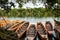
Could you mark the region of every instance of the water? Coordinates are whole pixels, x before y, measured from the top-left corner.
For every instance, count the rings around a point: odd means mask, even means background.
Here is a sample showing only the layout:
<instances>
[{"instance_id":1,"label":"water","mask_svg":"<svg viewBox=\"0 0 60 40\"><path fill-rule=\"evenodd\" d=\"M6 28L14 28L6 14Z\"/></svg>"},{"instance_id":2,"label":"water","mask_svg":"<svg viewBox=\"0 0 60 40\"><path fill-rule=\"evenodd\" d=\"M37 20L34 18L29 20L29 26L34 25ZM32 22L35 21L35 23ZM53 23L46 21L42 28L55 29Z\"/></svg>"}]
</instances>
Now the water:
<instances>
[{"instance_id":1,"label":"water","mask_svg":"<svg viewBox=\"0 0 60 40\"><path fill-rule=\"evenodd\" d=\"M43 24L43 26L46 21L50 21L52 24L54 29L54 19L60 21L60 18L54 18L50 17L46 18L38 18L32 17L31 19L31 17L19 18L15 18L11 17L13 18L4 18L12 21L13 20L24 20L30 22L30 24L36 24L38 22L42 22ZM54 37L55 35L54 30L53 32ZM2 19L1 17L0 19ZM26 38L24 39L26 40ZM38 40L38 38L36 39ZM54 40L54 39L53 38L53 40Z\"/></svg>"},{"instance_id":2,"label":"water","mask_svg":"<svg viewBox=\"0 0 60 40\"><path fill-rule=\"evenodd\" d=\"M60 18L55 18L49 17L45 18L41 18L29 17L23 17L25 18L19 17L15 17L17 18L12 17L10 18L4 18L12 21L13 20L23 20L27 21L31 24L36 24L38 22L42 22L43 24L43 26L46 21L50 21L52 24L54 29L54 19L60 21ZM0 19L2 19L1 17Z\"/></svg>"},{"instance_id":3,"label":"water","mask_svg":"<svg viewBox=\"0 0 60 40\"><path fill-rule=\"evenodd\" d=\"M29 17L21 18L17 17L19 18L15 18L11 17L13 18L6 18L4 19L13 20L22 20L29 21L31 23L42 22L48 21L52 22L53 20L53 18L49 17L51 18L41 18ZM1 17L1 19L2 19L2 18ZM55 19L56 19L56 18L55 17Z\"/></svg>"},{"instance_id":4,"label":"water","mask_svg":"<svg viewBox=\"0 0 60 40\"><path fill-rule=\"evenodd\" d=\"M36 24L34 23L39 22L46 23L44 22L49 21L53 24L54 24L54 19L60 21L60 18L55 18L49 17L45 18L41 18L29 17L23 17L25 18L19 17L15 17L17 18L12 17L10 18L4 18L12 21L13 20L23 20L28 21L32 24ZM0 19L2 19L1 17Z\"/></svg>"}]
</instances>

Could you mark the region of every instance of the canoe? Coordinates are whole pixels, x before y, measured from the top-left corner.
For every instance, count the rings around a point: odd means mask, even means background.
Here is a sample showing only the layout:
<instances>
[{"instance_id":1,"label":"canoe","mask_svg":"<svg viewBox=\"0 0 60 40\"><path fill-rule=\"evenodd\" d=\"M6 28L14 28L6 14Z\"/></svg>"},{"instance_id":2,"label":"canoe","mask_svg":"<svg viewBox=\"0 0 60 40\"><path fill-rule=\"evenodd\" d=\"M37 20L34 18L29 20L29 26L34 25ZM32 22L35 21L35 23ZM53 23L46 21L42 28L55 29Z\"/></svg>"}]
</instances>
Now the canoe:
<instances>
[{"instance_id":1,"label":"canoe","mask_svg":"<svg viewBox=\"0 0 60 40\"><path fill-rule=\"evenodd\" d=\"M12 31L17 29L20 25L24 23L26 21L22 21L20 22L15 24L8 28L8 30L12 30Z\"/></svg>"},{"instance_id":2,"label":"canoe","mask_svg":"<svg viewBox=\"0 0 60 40\"><path fill-rule=\"evenodd\" d=\"M60 26L60 21L54 20L54 28L58 26Z\"/></svg>"},{"instance_id":3,"label":"canoe","mask_svg":"<svg viewBox=\"0 0 60 40\"><path fill-rule=\"evenodd\" d=\"M53 27L51 23L49 22L51 21L47 21L45 24L45 28L48 33L51 34L53 33Z\"/></svg>"},{"instance_id":4,"label":"canoe","mask_svg":"<svg viewBox=\"0 0 60 40\"><path fill-rule=\"evenodd\" d=\"M29 22L25 22L19 26L16 31L16 33L17 33L19 38L21 38L21 37L25 35L22 35L26 32L28 25L29 27Z\"/></svg>"},{"instance_id":5,"label":"canoe","mask_svg":"<svg viewBox=\"0 0 60 40\"><path fill-rule=\"evenodd\" d=\"M37 34L35 27L35 25L34 24L30 24L28 28L27 27L26 35L27 39L30 40L34 40Z\"/></svg>"},{"instance_id":6,"label":"canoe","mask_svg":"<svg viewBox=\"0 0 60 40\"><path fill-rule=\"evenodd\" d=\"M47 35L44 27L42 23L41 22L37 22L36 27L37 32L40 40L47 40Z\"/></svg>"},{"instance_id":7,"label":"canoe","mask_svg":"<svg viewBox=\"0 0 60 40\"><path fill-rule=\"evenodd\" d=\"M53 27L51 23L49 22L51 21L46 21L45 26L46 32L47 30L48 38L50 40L54 40L52 39L53 37Z\"/></svg>"},{"instance_id":8,"label":"canoe","mask_svg":"<svg viewBox=\"0 0 60 40\"><path fill-rule=\"evenodd\" d=\"M9 24L12 24L10 20L0 20L0 28L6 27L8 23Z\"/></svg>"},{"instance_id":9,"label":"canoe","mask_svg":"<svg viewBox=\"0 0 60 40\"><path fill-rule=\"evenodd\" d=\"M57 27L54 29L56 37L54 37L58 40L60 40L60 27Z\"/></svg>"},{"instance_id":10,"label":"canoe","mask_svg":"<svg viewBox=\"0 0 60 40\"><path fill-rule=\"evenodd\" d=\"M54 29L56 37L55 38L56 40L60 40L60 21L54 20Z\"/></svg>"}]
</instances>

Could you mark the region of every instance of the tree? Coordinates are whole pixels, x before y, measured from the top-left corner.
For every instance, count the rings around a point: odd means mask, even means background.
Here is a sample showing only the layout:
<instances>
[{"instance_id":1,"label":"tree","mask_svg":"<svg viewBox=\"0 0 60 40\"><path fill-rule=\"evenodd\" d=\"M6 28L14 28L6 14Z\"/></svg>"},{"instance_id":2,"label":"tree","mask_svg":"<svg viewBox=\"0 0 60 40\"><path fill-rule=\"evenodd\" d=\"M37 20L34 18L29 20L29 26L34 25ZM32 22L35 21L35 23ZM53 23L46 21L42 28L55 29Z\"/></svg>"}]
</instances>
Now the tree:
<instances>
[{"instance_id":1,"label":"tree","mask_svg":"<svg viewBox=\"0 0 60 40\"><path fill-rule=\"evenodd\" d=\"M56 4L57 2L57 0L46 0L46 5L47 3L46 7L51 8L55 5L53 4Z\"/></svg>"},{"instance_id":2,"label":"tree","mask_svg":"<svg viewBox=\"0 0 60 40\"><path fill-rule=\"evenodd\" d=\"M16 0L16 1L19 5L20 9L22 6L23 0Z\"/></svg>"},{"instance_id":3,"label":"tree","mask_svg":"<svg viewBox=\"0 0 60 40\"><path fill-rule=\"evenodd\" d=\"M0 7L7 11L7 13L10 9L11 11L11 6L15 7L14 3L12 2L8 2L8 0L0 0ZM10 5L9 6L9 4L10 4Z\"/></svg>"}]
</instances>

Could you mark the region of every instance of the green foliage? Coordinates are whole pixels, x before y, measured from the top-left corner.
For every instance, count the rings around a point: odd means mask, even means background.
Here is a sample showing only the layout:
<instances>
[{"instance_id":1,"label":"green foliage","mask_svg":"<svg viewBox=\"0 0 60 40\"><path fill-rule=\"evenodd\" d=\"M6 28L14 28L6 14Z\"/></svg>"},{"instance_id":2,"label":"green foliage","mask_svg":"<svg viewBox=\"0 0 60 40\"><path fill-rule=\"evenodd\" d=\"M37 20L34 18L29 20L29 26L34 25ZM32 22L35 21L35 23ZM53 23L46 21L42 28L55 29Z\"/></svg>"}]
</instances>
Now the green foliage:
<instances>
[{"instance_id":1,"label":"green foliage","mask_svg":"<svg viewBox=\"0 0 60 40\"><path fill-rule=\"evenodd\" d=\"M22 4L20 2L19 5L20 9L22 6Z\"/></svg>"},{"instance_id":2,"label":"green foliage","mask_svg":"<svg viewBox=\"0 0 60 40\"><path fill-rule=\"evenodd\" d=\"M8 1L9 0L0 0L0 4L6 4Z\"/></svg>"},{"instance_id":3,"label":"green foliage","mask_svg":"<svg viewBox=\"0 0 60 40\"><path fill-rule=\"evenodd\" d=\"M0 28L0 39L3 40L19 40L19 39L16 33L12 31L10 31Z\"/></svg>"},{"instance_id":4,"label":"green foliage","mask_svg":"<svg viewBox=\"0 0 60 40\"><path fill-rule=\"evenodd\" d=\"M0 16L4 16L11 17L60 17L60 16L59 12L60 14L60 9L52 9L40 8L32 8L34 9L30 8L32 9L14 9L10 10L7 14L6 11L4 11L0 10Z\"/></svg>"},{"instance_id":5,"label":"green foliage","mask_svg":"<svg viewBox=\"0 0 60 40\"><path fill-rule=\"evenodd\" d=\"M16 0L16 1L19 5L20 9L22 6L23 0Z\"/></svg>"},{"instance_id":6,"label":"green foliage","mask_svg":"<svg viewBox=\"0 0 60 40\"><path fill-rule=\"evenodd\" d=\"M49 5L46 5L49 9L53 7L57 2L58 4L58 1L56 0L46 0L46 3Z\"/></svg>"},{"instance_id":7,"label":"green foliage","mask_svg":"<svg viewBox=\"0 0 60 40\"><path fill-rule=\"evenodd\" d=\"M10 11L8 10L11 10L12 5L14 8L15 6L13 2L8 2L8 0L0 0L0 7L4 9L6 12L6 13ZM9 3L10 5L11 6L8 5Z\"/></svg>"},{"instance_id":8,"label":"green foliage","mask_svg":"<svg viewBox=\"0 0 60 40\"><path fill-rule=\"evenodd\" d=\"M58 1L58 4L60 4L60 0L56 0Z\"/></svg>"}]
</instances>

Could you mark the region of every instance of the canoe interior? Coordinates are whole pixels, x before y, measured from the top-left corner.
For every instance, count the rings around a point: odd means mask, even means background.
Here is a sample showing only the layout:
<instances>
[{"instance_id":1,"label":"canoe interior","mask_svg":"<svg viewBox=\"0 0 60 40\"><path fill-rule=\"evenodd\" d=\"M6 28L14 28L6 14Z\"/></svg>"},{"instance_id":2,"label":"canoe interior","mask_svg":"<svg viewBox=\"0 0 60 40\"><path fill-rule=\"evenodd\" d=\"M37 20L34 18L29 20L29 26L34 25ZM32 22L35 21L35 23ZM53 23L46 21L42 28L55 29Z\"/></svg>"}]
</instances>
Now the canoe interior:
<instances>
[{"instance_id":1,"label":"canoe interior","mask_svg":"<svg viewBox=\"0 0 60 40\"><path fill-rule=\"evenodd\" d=\"M26 37L29 38L27 37L32 37L34 39L35 38L37 33L35 27L34 23L33 25L32 23L29 27L29 28L26 32Z\"/></svg>"},{"instance_id":2,"label":"canoe interior","mask_svg":"<svg viewBox=\"0 0 60 40\"><path fill-rule=\"evenodd\" d=\"M22 22L12 25L9 29L19 28L17 27L23 23L25 22L23 21Z\"/></svg>"},{"instance_id":3,"label":"canoe interior","mask_svg":"<svg viewBox=\"0 0 60 40\"><path fill-rule=\"evenodd\" d=\"M45 29L42 23L40 22L38 23L37 24L37 33L39 40L47 40L47 37ZM46 35L46 36L45 37L45 35Z\"/></svg>"},{"instance_id":4,"label":"canoe interior","mask_svg":"<svg viewBox=\"0 0 60 40\"><path fill-rule=\"evenodd\" d=\"M23 27L19 28L19 31L18 29L17 34L19 34L20 39L21 37L26 31L28 26L29 26L29 22L25 22L22 26Z\"/></svg>"},{"instance_id":5,"label":"canoe interior","mask_svg":"<svg viewBox=\"0 0 60 40\"><path fill-rule=\"evenodd\" d=\"M54 29L56 37L56 39L60 40L60 32L56 29Z\"/></svg>"},{"instance_id":6,"label":"canoe interior","mask_svg":"<svg viewBox=\"0 0 60 40\"><path fill-rule=\"evenodd\" d=\"M53 27L51 23L49 22L51 21L47 21L45 24L45 26L48 32L49 31L53 31Z\"/></svg>"},{"instance_id":7,"label":"canoe interior","mask_svg":"<svg viewBox=\"0 0 60 40\"><path fill-rule=\"evenodd\" d=\"M60 21L54 20L54 24L56 25L53 26L60 26Z\"/></svg>"},{"instance_id":8,"label":"canoe interior","mask_svg":"<svg viewBox=\"0 0 60 40\"><path fill-rule=\"evenodd\" d=\"M37 32L41 35L45 35L46 33L45 29L42 23L37 23Z\"/></svg>"},{"instance_id":9,"label":"canoe interior","mask_svg":"<svg viewBox=\"0 0 60 40\"><path fill-rule=\"evenodd\" d=\"M54 20L54 25L55 23L54 28L54 29L56 37L54 37L58 40L60 40L60 21Z\"/></svg>"}]
</instances>

